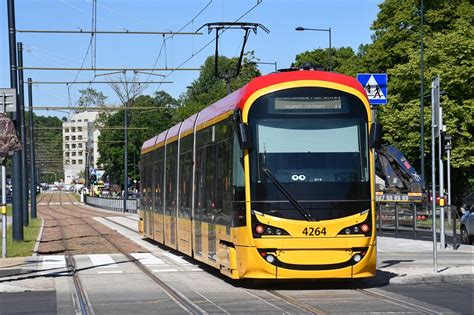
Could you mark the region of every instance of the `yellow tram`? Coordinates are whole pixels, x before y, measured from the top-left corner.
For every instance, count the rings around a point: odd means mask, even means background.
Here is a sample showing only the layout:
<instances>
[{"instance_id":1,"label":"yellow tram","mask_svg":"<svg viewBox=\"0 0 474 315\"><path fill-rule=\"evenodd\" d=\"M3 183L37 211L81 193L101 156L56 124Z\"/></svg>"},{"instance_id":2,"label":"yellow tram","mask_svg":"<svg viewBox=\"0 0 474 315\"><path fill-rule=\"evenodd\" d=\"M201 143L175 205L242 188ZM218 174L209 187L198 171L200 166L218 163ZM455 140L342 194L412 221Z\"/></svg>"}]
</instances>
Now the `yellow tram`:
<instances>
[{"instance_id":1,"label":"yellow tram","mask_svg":"<svg viewBox=\"0 0 474 315\"><path fill-rule=\"evenodd\" d=\"M252 278L257 279L357 278L374 276L376 269L375 207L373 155L371 149L377 138L367 97L363 88L355 79L340 74L308 70L275 73L256 78L240 89L144 143L141 152L140 170L141 174L140 229L141 234L216 268L222 273L234 279Z\"/></svg>"}]
</instances>

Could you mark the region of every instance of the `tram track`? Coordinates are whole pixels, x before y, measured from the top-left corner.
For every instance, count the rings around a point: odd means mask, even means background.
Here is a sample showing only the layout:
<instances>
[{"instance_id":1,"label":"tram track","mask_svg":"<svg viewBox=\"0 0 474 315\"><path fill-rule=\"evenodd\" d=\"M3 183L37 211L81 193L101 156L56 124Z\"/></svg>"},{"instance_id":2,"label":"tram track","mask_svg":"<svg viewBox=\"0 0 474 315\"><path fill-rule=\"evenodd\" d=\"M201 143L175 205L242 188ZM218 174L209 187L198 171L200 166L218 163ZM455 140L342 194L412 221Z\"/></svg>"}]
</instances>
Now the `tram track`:
<instances>
[{"instance_id":1,"label":"tram track","mask_svg":"<svg viewBox=\"0 0 474 315\"><path fill-rule=\"evenodd\" d=\"M50 215L48 218L56 221L56 226L58 226L61 233L61 236L64 248L64 254L66 263L66 267L70 276L72 276L74 287L73 301L76 313L79 313L84 315L95 314L87 294L81 281L78 273L76 267L76 263L74 257L71 253L69 249L69 245L65 236L64 229L60 223L58 218ZM46 206L50 211L54 211L50 204L53 197L51 197ZM61 205L61 195L59 195L59 202Z\"/></svg>"},{"instance_id":2,"label":"tram track","mask_svg":"<svg viewBox=\"0 0 474 315\"><path fill-rule=\"evenodd\" d=\"M90 222L87 222L86 218L77 213L71 213L65 208L60 195L59 200L59 205L53 211L48 204L48 209L52 211L59 212L60 215L68 215L73 218L81 221L91 229L99 236L107 242L121 254L125 256L128 262L133 264L143 273L163 290L168 297L184 310L191 314L208 314L203 309L189 299L183 294L162 280L143 264L120 246L109 235L102 232ZM90 306L90 309L86 309L84 313L81 309L82 314L94 314L91 304L87 299L87 295L83 289L75 267L74 259L67 249L67 243L63 228L61 226L62 235L65 246L65 255L67 255L68 268L75 277L75 286L78 297L81 297L79 301L79 305L86 307ZM84 214L84 211L89 212L94 212L73 205L73 208L77 209ZM69 196L65 198L71 199ZM111 220L110 221L117 223Z\"/></svg>"},{"instance_id":3,"label":"tram track","mask_svg":"<svg viewBox=\"0 0 474 315\"><path fill-rule=\"evenodd\" d=\"M418 314L442 314L443 312L417 304L410 302L403 296L403 300L399 298L380 292L369 289L354 289L355 291L369 296L374 297L387 303L393 304L407 309L408 311L412 311Z\"/></svg>"},{"instance_id":4,"label":"tram track","mask_svg":"<svg viewBox=\"0 0 474 315\"><path fill-rule=\"evenodd\" d=\"M283 293L273 290L265 290L266 293L279 299L301 310L309 312L313 314L326 314L326 312L311 305L294 298Z\"/></svg>"}]
</instances>

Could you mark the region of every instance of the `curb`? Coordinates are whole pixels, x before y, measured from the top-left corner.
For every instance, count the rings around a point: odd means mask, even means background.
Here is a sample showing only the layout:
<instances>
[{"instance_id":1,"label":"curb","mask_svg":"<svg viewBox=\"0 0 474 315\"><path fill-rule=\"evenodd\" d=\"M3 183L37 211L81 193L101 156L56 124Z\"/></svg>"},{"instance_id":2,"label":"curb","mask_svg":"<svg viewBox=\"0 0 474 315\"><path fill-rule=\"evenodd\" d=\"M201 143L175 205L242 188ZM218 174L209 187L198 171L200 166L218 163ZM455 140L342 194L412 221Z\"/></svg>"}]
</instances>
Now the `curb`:
<instances>
[{"instance_id":1,"label":"curb","mask_svg":"<svg viewBox=\"0 0 474 315\"><path fill-rule=\"evenodd\" d=\"M433 283L456 282L470 280L474 280L474 274L471 273L467 274L463 274L441 275L426 275L420 276L398 277L390 278L389 283L392 284L414 284Z\"/></svg>"},{"instance_id":2,"label":"curb","mask_svg":"<svg viewBox=\"0 0 474 315\"><path fill-rule=\"evenodd\" d=\"M41 218L42 223L41 224L40 230L36 241L35 246L33 250L32 256L38 256L37 251L38 253L39 246L42 236L44 225L44 220L45 219Z\"/></svg>"}]
</instances>

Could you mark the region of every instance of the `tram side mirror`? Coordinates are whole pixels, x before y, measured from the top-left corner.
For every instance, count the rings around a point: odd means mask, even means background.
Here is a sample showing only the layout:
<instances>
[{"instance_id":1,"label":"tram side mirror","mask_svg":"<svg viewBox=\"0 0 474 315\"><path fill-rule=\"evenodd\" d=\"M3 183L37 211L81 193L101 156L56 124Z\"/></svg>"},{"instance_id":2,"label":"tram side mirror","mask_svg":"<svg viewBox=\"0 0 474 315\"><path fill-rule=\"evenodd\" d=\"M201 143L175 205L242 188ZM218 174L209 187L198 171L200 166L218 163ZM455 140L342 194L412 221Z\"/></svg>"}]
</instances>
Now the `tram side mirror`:
<instances>
[{"instance_id":1,"label":"tram side mirror","mask_svg":"<svg viewBox=\"0 0 474 315\"><path fill-rule=\"evenodd\" d=\"M383 128L381 124L377 123L372 123L369 140L370 142L370 147L375 149L379 149L381 147L382 143L382 132Z\"/></svg>"},{"instance_id":2,"label":"tram side mirror","mask_svg":"<svg viewBox=\"0 0 474 315\"><path fill-rule=\"evenodd\" d=\"M242 150L246 149L250 150L252 147L251 135L251 131L248 125L242 122L237 124L237 134L240 147Z\"/></svg>"}]
</instances>

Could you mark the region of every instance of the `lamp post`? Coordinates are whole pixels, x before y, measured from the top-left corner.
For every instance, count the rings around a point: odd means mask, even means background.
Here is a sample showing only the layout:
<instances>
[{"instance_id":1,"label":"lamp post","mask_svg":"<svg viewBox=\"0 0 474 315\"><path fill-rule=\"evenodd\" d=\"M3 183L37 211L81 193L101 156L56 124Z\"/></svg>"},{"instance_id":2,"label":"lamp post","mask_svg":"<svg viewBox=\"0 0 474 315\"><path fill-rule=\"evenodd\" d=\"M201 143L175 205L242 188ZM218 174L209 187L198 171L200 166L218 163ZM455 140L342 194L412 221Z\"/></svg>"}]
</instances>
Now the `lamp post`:
<instances>
[{"instance_id":1,"label":"lamp post","mask_svg":"<svg viewBox=\"0 0 474 315\"><path fill-rule=\"evenodd\" d=\"M328 29L310 28L308 28L302 27L301 26L294 29L297 31L313 31L328 32L329 38L329 51L328 56L329 54L329 71L332 71L332 53L331 34L331 30L330 26Z\"/></svg>"}]
</instances>

